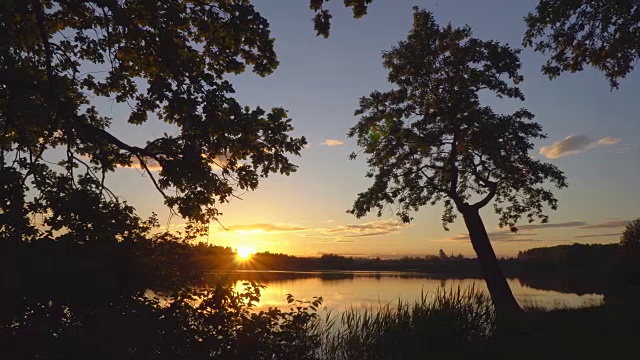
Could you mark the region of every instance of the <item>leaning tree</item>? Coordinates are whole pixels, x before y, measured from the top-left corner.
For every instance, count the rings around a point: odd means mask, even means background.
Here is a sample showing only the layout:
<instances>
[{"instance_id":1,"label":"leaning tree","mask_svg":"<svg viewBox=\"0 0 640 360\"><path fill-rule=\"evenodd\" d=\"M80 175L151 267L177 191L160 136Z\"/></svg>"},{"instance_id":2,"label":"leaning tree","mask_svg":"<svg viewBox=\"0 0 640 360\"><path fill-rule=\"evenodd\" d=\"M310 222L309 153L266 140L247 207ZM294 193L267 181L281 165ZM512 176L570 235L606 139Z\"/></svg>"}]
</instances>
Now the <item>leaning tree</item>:
<instances>
[{"instance_id":1,"label":"leaning tree","mask_svg":"<svg viewBox=\"0 0 640 360\"><path fill-rule=\"evenodd\" d=\"M532 139L545 138L538 123L532 122L533 114L523 108L509 114L496 113L491 107L480 104L480 95L525 100L517 85L522 81L518 51L495 41L484 41L473 37L470 27L455 28L450 25L440 27L429 12L414 8L414 23L407 39L383 54L384 66L389 70L388 81L395 86L392 90L384 92L375 91L360 100L360 108L355 112L361 118L348 134L356 137L370 168L367 176L374 179L372 185L359 195L349 212L360 218L375 209L379 217L386 205L396 204L398 216L407 223L412 220L411 213L426 205L444 204L442 221L445 228L456 219L456 210L462 215L498 315L521 311L502 272L479 213L480 209L492 203L501 227L508 226L515 231L515 224L525 215L531 223L536 218L546 223L548 217L542 212L545 204L555 210L557 201L551 191L544 186L547 180L560 188L567 186L563 173L554 166L531 157L528 152L533 148Z\"/></svg>"}]
</instances>

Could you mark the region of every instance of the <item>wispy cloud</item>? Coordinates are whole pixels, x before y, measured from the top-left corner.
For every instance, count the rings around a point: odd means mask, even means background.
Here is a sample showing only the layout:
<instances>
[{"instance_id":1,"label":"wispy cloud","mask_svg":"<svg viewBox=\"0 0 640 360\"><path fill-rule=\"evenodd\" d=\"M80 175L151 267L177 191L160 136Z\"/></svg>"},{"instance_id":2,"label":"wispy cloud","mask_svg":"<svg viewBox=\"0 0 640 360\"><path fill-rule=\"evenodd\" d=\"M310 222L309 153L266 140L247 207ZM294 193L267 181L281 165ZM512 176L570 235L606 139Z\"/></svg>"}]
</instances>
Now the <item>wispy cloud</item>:
<instances>
[{"instance_id":1,"label":"wispy cloud","mask_svg":"<svg viewBox=\"0 0 640 360\"><path fill-rule=\"evenodd\" d=\"M143 157L143 160L148 169L153 172L158 171L162 169L160 165L157 161L152 158L148 157ZM127 168L144 169L140 162L136 157L132 157L132 161L131 165L121 167L123 168ZM84 155L77 155L78 158L83 161L91 161L91 157Z\"/></svg>"},{"instance_id":2,"label":"wispy cloud","mask_svg":"<svg viewBox=\"0 0 640 360\"><path fill-rule=\"evenodd\" d=\"M383 235L398 231L409 226L410 225L398 220L391 219L387 220L381 220L360 224L352 224L342 225L335 228L321 231L330 234L336 234L343 237L361 237Z\"/></svg>"},{"instance_id":3,"label":"wispy cloud","mask_svg":"<svg viewBox=\"0 0 640 360\"><path fill-rule=\"evenodd\" d=\"M308 227L297 224L281 223L260 223L228 225L224 228L220 227L213 228L212 231L222 234L239 234L256 233L268 235L272 234L291 233L298 233L306 238L324 239L322 243L333 242L353 242L353 238L382 235L395 233L411 225L401 222L400 220L388 219L359 224L348 224L336 226L329 225L334 220L326 221L326 227ZM183 226L183 224L173 225L177 227Z\"/></svg>"},{"instance_id":4,"label":"wispy cloud","mask_svg":"<svg viewBox=\"0 0 640 360\"><path fill-rule=\"evenodd\" d=\"M631 221L632 220L630 220L611 219L613 220L604 221L606 222L586 226L580 227L583 229L610 228L618 228L627 226Z\"/></svg>"},{"instance_id":5,"label":"wispy cloud","mask_svg":"<svg viewBox=\"0 0 640 360\"><path fill-rule=\"evenodd\" d=\"M634 143L625 143L624 145L623 143L618 153L620 154L624 154L635 150L638 148L638 144Z\"/></svg>"},{"instance_id":6,"label":"wispy cloud","mask_svg":"<svg viewBox=\"0 0 640 360\"><path fill-rule=\"evenodd\" d=\"M260 223L255 224L232 225L226 228L230 231L240 233L280 233L287 232L306 231L310 230L309 228L288 224L280 224Z\"/></svg>"},{"instance_id":7,"label":"wispy cloud","mask_svg":"<svg viewBox=\"0 0 640 360\"><path fill-rule=\"evenodd\" d=\"M541 241L531 237L537 235L534 233L525 233L521 232L515 233L508 230L499 230L501 231L488 232L487 235L491 241L500 242L526 242ZM449 242L466 241L470 241L469 234L458 234L458 235L439 240L440 241Z\"/></svg>"},{"instance_id":8,"label":"wispy cloud","mask_svg":"<svg viewBox=\"0 0 640 360\"><path fill-rule=\"evenodd\" d=\"M593 148L601 146L607 146L614 145L620 142L619 138L606 137L598 139L593 139L585 135L570 135L561 140L540 149L540 154L550 159L554 159L569 155L574 154Z\"/></svg>"},{"instance_id":9,"label":"wispy cloud","mask_svg":"<svg viewBox=\"0 0 640 360\"><path fill-rule=\"evenodd\" d=\"M214 169L221 169L228 164L229 155L218 155L210 160L210 166ZM161 171L162 167L158 161L150 157L141 157L144 163L149 171L154 172ZM144 169L141 163L137 157L132 157L130 165L120 167L123 168ZM82 155L78 156L81 160L85 160L89 161L91 159L89 157ZM207 158L204 154L203 158Z\"/></svg>"},{"instance_id":10,"label":"wispy cloud","mask_svg":"<svg viewBox=\"0 0 640 360\"><path fill-rule=\"evenodd\" d=\"M486 233L491 241L502 242L536 242L542 240L534 238L538 234L534 232L534 230L555 228L563 228L580 227L588 224L584 221L569 221L571 222L553 223L535 224L517 225L518 232L513 232L508 229L500 229ZM468 234L459 234L455 236L443 239L441 241L469 241L470 239Z\"/></svg>"},{"instance_id":11,"label":"wispy cloud","mask_svg":"<svg viewBox=\"0 0 640 360\"><path fill-rule=\"evenodd\" d=\"M576 235L575 238L590 238L601 237L605 237L620 236L620 233L608 233L604 234L600 234L582 235Z\"/></svg>"},{"instance_id":12,"label":"wispy cloud","mask_svg":"<svg viewBox=\"0 0 640 360\"><path fill-rule=\"evenodd\" d=\"M344 142L339 140L333 139L326 139L320 144L331 147L336 146L344 145Z\"/></svg>"},{"instance_id":13,"label":"wispy cloud","mask_svg":"<svg viewBox=\"0 0 640 360\"><path fill-rule=\"evenodd\" d=\"M587 224L585 221L570 221L572 222L554 223L533 224L519 225L517 226L518 230L530 230L537 229L554 228L577 227L583 226Z\"/></svg>"}]
</instances>

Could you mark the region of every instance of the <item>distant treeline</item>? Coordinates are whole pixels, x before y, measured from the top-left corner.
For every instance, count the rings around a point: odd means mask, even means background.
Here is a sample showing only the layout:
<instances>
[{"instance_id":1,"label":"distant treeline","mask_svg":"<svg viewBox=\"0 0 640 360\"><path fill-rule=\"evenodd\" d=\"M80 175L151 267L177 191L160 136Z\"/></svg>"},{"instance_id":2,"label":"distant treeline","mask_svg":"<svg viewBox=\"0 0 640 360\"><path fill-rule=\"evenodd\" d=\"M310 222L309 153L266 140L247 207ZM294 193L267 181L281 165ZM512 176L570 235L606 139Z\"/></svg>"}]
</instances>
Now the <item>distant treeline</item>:
<instances>
[{"instance_id":1,"label":"distant treeline","mask_svg":"<svg viewBox=\"0 0 640 360\"><path fill-rule=\"evenodd\" d=\"M579 293L605 293L619 287L638 283L637 278L630 273L628 263L618 244L576 244L537 248L520 252L515 258L502 258L501 263L506 276L518 278L523 284L536 288ZM456 278L482 277L476 259L461 256L447 255L442 251L437 255L429 255L422 257L405 257L397 259L390 259L355 257L332 254L325 254L319 257L303 257L277 253L264 252L253 254L250 260L239 260L233 248L202 244L186 245L183 250L191 260L191 264L199 271L258 270L303 271L341 270L354 271L410 271L426 273L433 277Z\"/></svg>"},{"instance_id":2,"label":"distant treeline","mask_svg":"<svg viewBox=\"0 0 640 360\"><path fill-rule=\"evenodd\" d=\"M13 285L7 287L12 291L16 291L20 283L28 290L50 288L50 294L59 292L66 287L82 293L86 291L87 287L76 287L79 282L89 287L95 284L98 292L110 289L143 289L153 282L155 288L171 288L180 282L202 280L205 273L238 270L267 270L296 272L313 271L394 271L419 272L435 278L481 278L480 269L476 259L444 254L444 250L437 255L391 259L355 257L327 254L317 257L305 257L266 252L253 254L249 260L240 260L234 248L200 243L196 244L173 241L154 241L131 244L123 243L102 246L70 244L43 241L32 243L25 243L18 247L6 261L15 262L18 273L5 272L3 278ZM535 288L582 294L587 293L608 293L618 288L640 284L640 256L628 256L619 244L599 245L574 244L531 249L521 252L514 258L504 258L500 260L506 276L519 279L523 284ZM345 274L323 274L326 280L343 279ZM300 275L289 273L277 275L284 280ZM301 276L320 276L315 273Z\"/></svg>"}]
</instances>

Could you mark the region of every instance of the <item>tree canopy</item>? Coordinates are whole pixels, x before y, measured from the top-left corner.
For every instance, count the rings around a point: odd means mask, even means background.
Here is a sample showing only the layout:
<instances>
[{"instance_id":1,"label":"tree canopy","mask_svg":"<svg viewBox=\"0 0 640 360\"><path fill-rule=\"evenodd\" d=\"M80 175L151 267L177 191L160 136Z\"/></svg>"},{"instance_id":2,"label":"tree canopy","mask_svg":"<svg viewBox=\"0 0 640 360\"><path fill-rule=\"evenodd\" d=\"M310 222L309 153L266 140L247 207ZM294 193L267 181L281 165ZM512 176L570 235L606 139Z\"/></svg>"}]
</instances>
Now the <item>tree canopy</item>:
<instances>
[{"instance_id":1,"label":"tree canopy","mask_svg":"<svg viewBox=\"0 0 640 360\"><path fill-rule=\"evenodd\" d=\"M361 117L348 136L356 136L371 169L367 176L373 178L373 184L367 191L360 193L350 212L359 217L377 208L379 216L386 204L398 204L397 214L405 221L411 221L410 213L422 206L443 202L445 209L442 219L444 227L455 219L454 206L460 209L466 206L481 208L494 200L494 209L500 215L500 226L514 226L523 215L532 221L536 218L547 221L542 205L556 209L557 202L551 191L543 186L547 179L560 188L566 186L565 176L557 167L528 156L533 147L532 139L545 138L540 125L532 121L534 115L524 108L509 114L498 114L490 107L481 105L480 94L524 100L524 96L517 85L521 82L519 51L497 42L473 38L470 27L455 28L450 25L440 27L429 12L415 9L414 25L407 39L383 54L384 65L389 71L388 79L396 88L386 92L375 91L360 100L360 107L355 113Z\"/></svg>"},{"instance_id":2,"label":"tree canopy","mask_svg":"<svg viewBox=\"0 0 640 360\"><path fill-rule=\"evenodd\" d=\"M525 18L527 29L523 42L525 46L532 47L537 51L551 55L543 67L543 72L553 79L565 71L574 72L582 71L587 64L603 72L613 88L617 88L619 80L627 75L633 70L640 55L640 5L639 1L619 0L540 0L534 12L528 14Z\"/></svg>"},{"instance_id":3,"label":"tree canopy","mask_svg":"<svg viewBox=\"0 0 640 360\"><path fill-rule=\"evenodd\" d=\"M0 231L4 237L19 237L24 240L64 233L80 241L100 233L113 239L125 237L143 225L134 210L105 186L105 177L117 168L131 166L141 168L175 213L197 224L218 219L218 205L238 196L238 192L257 189L260 179L272 173L289 174L297 169L288 157L298 155L306 142L304 138L290 136L293 126L285 108L244 107L233 97L234 89L229 76L249 70L260 76L268 76L278 65L268 21L257 12L250 1L190 1L36 0L32 1L4 1L0 7L0 149ZM163 122L175 128L175 133L151 136L131 144L121 140L112 129L116 123L120 131L150 122ZM328 36L331 16L320 1L310 0L310 7L319 14L314 23L318 34ZM130 107L128 118L113 118L100 110L99 103L112 101ZM358 16L365 15L368 0L344 2ZM38 227L33 220L37 213L42 218Z\"/></svg>"}]
</instances>

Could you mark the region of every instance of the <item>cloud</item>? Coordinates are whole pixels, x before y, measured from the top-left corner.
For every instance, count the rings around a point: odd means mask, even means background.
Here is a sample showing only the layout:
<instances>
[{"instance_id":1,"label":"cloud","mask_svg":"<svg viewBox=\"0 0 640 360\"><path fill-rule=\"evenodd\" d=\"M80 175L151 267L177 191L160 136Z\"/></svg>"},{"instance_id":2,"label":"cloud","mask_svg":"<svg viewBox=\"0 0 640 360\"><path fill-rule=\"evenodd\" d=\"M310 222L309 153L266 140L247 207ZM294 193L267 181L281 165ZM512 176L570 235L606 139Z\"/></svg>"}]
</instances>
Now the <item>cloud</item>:
<instances>
[{"instance_id":1,"label":"cloud","mask_svg":"<svg viewBox=\"0 0 640 360\"><path fill-rule=\"evenodd\" d=\"M586 221L570 221L572 222L556 223L531 224L523 225L518 225L516 226L518 230L529 230L536 229L551 228L574 227L578 227L586 225Z\"/></svg>"},{"instance_id":2,"label":"cloud","mask_svg":"<svg viewBox=\"0 0 640 360\"><path fill-rule=\"evenodd\" d=\"M388 220L381 220L360 224L352 224L342 225L332 229L327 229L321 232L338 235L344 237L361 237L383 235L398 231L411 225L409 225L399 220L390 219Z\"/></svg>"},{"instance_id":3,"label":"cloud","mask_svg":"<svg viewBox=\"0 0 640 360\"><path fill-rule=\"evenodd\" d=\"M217 155L211 159L210 164L213 169L221 169L228 164L229 154L224 155ZM143 157L144 162L149 171L154 172L161 171L162 168L158 161L150 157ZM126 166L120 166L120 168L144 169L137 157L132 156L131 160L131 164ZM89 161L92 159L88 156L82 155L77 156L82 160ZM204 154L202 158L207 158Z\"/></svg>"},{"instance_id":4,"label":"cloud","mask_svg":"<svg viewBox=\"0 0 640 360\"><path fill-rule=\"evenodd\" d=\"M491 242L526 242L541 241L530 237L537 235L534 233L524 233L520 232L516 233L512 232L509 230L499 230L501 231L488 232L487 234ZM446 242L470 241L469 234L458 234L458 235L440 240Z\"/></svg>"},{"instance_id":5,"label":"cloud","mask_svg":"<svg viewBox=\"0 0 640 360\"><path fill-rule=\"evenodd\" d=\"M597 145L614 145L620 142L621 139L619 138L606 137L598 140Z\"/></svg>"},{"instance_id":6,"label":"cloud","mask_svg":"<svg viewBox=\"0 0 640 360\"><path fill-rule=\"evenodd\" d=\"M360 224L348 224L336 226L326 225L328 227L308 227L297 224L281 223L263 223L241 224L211 227L211 231L218 234L234 236L240 234L262 234L266 235L288 233L294 233L307 239L316 239L317 243L329 243L333 242L346 243L354 242L353 238L383 235L397 233L402 229L411 226L398 220L390 219L388 220L381 220ZM172 224L170 230L181 230L187 224ZM325 221L331 223L333 220ZM312 242L315 240L306 240Z\"/></svg>"},{"instance_id":7,"label":"cloud","mask_svg":"<svg viewBox=\"0 0 640 360\"><path fill-rule=\"evenodd\" d=\"M634 143L626 143L624 144L623 144L618 152L620 154L624 154L632 151L638 148L638 144Z\"/></svg>"},{"instance_id":8,"label":"cloud","mask_svg":"<svg viewBox=\"0 0 640 360\"><path fill-rule=\"evenodd\" d=\"M147 166L150 171L159 171L162 169L159 163L155 160L151 158L147 157L143 157L143 160ZM120 166L123 168L128 168L143 169L142 165L137 158L133 155L131 165L125 166ZM76 157L83 161L91 161L91 157L84 155L79 155Z\"/></svg>"},{"instance_id":9,"label":"cloud","mask_svg":"<svg viewBox=\"0 0 640 360\"><path fill-rule=\"evenodd\" d=\"M586 225L586 221L569 221L571 222L553 223L535 224L517 225L518 231L515 233L507 229L498 230L486 233L491 241L500 242L536 242L542 240L533 238L538 234L531 230L554 228L579 227ZM440 241L470 241L469 234L459 234L455 236L443 239Z\"/></svg>"},{"instance_id":10,"label":"cloud","mask_svg":"<svg viewBox=\"0 0 640 360\"><path fill-rule=\"evenodd\" d=\"M576 238L586 238L601 237L620 236L620 233L608 233L604 234L600 234L584 235L578 235L574 237Z\"/></svg>"},{"instance_id":11,"label":"cloud","mask_svg":"<svg viewBox=\"0 0 640 360\"><path fill-rule=\"evenodd\" d=\"M548 159L556 159L565 156L578 153L589 149L601 146L610 146L619 143L621 139L618 138L606 137L599 139L593 139L584 135L570 135L561 140L554 143L549 146L542 147L539 152Z\"/></svg>"},{"instance_id":12,"label":"cloud","mask_svg":"<svg viewBox=\"0 0 640 360\"><path fill-rule=\"evenodd\" d=\"M624 227L628 225L631 221L632 220L627 220L611 219L613 220L609 220L602 223L585 226L581 227L583 229L587 229L606 228L615 228Z\"/></svg>"},{"instance_id":13,"label":"cloud","mask_svg":"<svg viewBox=\"0 0 640 360\"><path fill-rule=\"evenodd\" d=\"M331 139L326 139L320 144L331 147L336 146L344 145L344 142L339 140Z\"/></svg>"},{"instance_id":14,"label":"cloud","mask_svg":"<svg viewBox=\"0 0 640 360\"><path fill-rule=\"evenodd\" d=\"M287 224L280 224L258 223L259 224L255 224L233 225L226 228L230 231L240 233L280 233L287 232L306 231L310 230L309 228Z\"/></svg>"}]
</instances>

